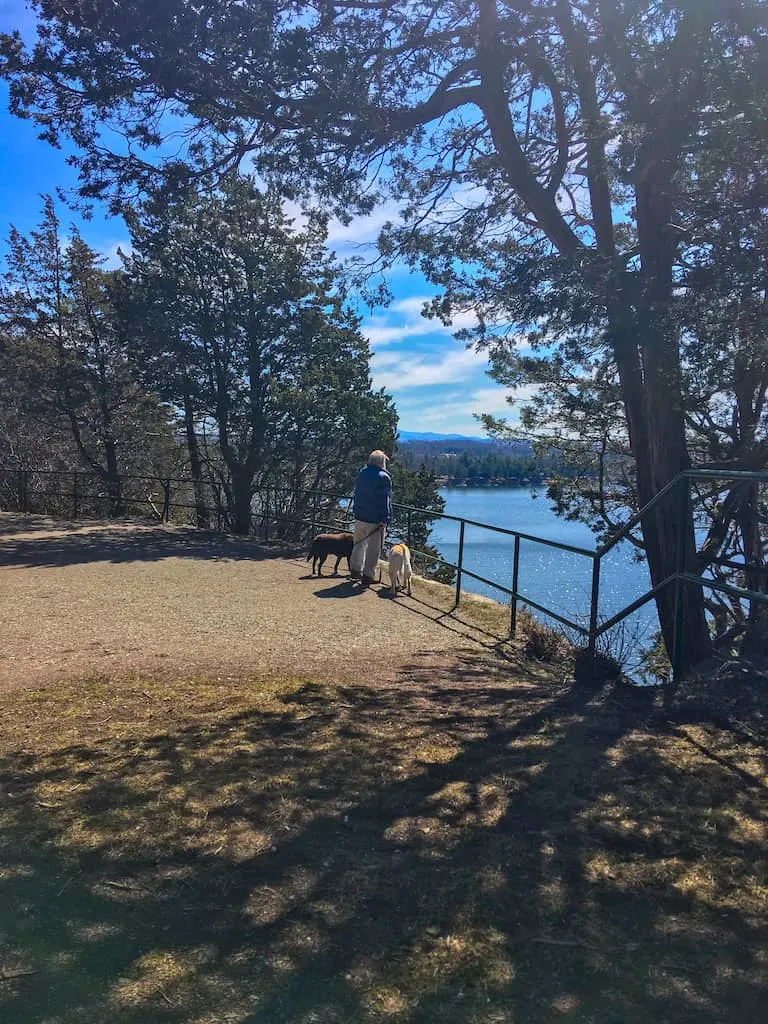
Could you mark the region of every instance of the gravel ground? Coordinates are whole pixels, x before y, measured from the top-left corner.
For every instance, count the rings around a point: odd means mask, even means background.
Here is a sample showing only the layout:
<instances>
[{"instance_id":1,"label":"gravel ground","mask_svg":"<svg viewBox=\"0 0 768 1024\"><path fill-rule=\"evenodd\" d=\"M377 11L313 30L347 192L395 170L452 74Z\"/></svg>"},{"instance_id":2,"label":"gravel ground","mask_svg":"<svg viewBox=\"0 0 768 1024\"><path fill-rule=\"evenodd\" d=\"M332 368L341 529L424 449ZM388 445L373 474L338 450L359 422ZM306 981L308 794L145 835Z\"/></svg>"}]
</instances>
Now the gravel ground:
<instances>
[{"instance_id":1,"label":"gravel ground","mask_svg":"<svg viewBox=\"0 0 768 1024\"><path fill-rule=\"evenodd\" d=\"M446 613L420 600L417 580L413 598L390 599L385 585L364 590L350 584L347 575L311 579L304 557L246 540L212 536L193 529L122 522L66 523L44 517L0 514L0 688L31 687L77 677L146 673L155 677L188 675L263 676L285 675L337 680L380 681L394 681L428 662L436 674L461 651L493 648L487 636L453 619L441 622Z\"/></svg>"}]
</instances>

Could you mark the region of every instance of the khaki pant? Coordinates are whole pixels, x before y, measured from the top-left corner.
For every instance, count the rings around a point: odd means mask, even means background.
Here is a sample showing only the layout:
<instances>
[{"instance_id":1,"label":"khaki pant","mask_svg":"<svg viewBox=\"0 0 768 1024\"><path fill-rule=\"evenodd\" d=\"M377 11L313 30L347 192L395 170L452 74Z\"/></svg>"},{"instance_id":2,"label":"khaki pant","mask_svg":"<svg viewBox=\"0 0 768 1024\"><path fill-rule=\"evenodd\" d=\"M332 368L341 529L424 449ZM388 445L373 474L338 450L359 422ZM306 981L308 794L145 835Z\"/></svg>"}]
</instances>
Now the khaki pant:
<instances>
[{"instance_id":1,"label":"khaki pant","mask_svg":"<svg viewBox=\"0 0 768 1024\"><path fill-rule=\"evenodd\" d=\"M354 535L354 546L350 560L350 569L370 578L375 576L378 561L382 549L385 531L384 529L377 529L378 524L355 520Z\"/></svg>"}]
</instances>

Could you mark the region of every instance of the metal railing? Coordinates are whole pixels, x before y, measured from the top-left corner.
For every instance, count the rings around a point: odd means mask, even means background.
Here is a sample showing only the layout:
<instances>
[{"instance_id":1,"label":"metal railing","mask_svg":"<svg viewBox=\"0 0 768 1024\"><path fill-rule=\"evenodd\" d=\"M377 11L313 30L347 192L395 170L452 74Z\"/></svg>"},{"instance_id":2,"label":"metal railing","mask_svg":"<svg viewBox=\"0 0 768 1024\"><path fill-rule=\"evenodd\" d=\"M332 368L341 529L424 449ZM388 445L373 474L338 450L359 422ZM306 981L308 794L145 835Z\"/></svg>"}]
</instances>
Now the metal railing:
<instances>
[{"instance_id":1,"label":"metal railing","mask_svg":"<svg viewBox=\"0 0 768 1024\"><path fill-rule=\"evenodd\" d=\"M463 578L467 577L493 588L507 596L510 603L510 635L515 634L518 608L520 604L531 607L586 636L590 635L591 627L569 619L553 609L545 606L519 591L520 559L520 541L529 541L546 547L579 555L591 560L594 566L596 562L596 551L489 524L428 509L393 502L393 512L405 513L406 521L405 527L390 529L390 535L405 541L412 550L412 554L453 570L456 574L455 591L455 606L461 601ZM464 560L465 532L467 527L474 527L514 539L511 587L483 576L468 568ZM430 521L437 520L456 522L459 528L457 562L453 562L425 551L413 548L412 541L414 515ZM312 528L346 525L338 520L331 522L316 522L312 519ZM597 621L597 591L594 591L594 605L590 613L590 624ZM337 501L352 501L346 496L334 496L321 491L316 494L333 498Z\"/></svg>"},{"instance_id":2,"label":"metal railing","mask_svg":"<svg viewBox=\"0 0 768 1024\"><path fill-rule=\"evenodd\" d=\"M673 680L680 681L685 653L683 647L684 603L682 597L684 585L693 585L761 605L768 605L768 573L765 565L753 566L746 562L738 568L743 572L756 571L762 574L764 590L740 587L705 576L703 572L696 574L686 571L686 553L684 544L678 544L676 570L633 602L596 627L594 638L590 634L590 643L594 649L595 640L653 599L667 587L674 587L675 614L671 662ZM666 500L675 500L675 516L678 526L678 536L683 535L683 526L688 520L692 510L691 486L694 481L711 482L768 484L768 472L690 469L677 475L637 513L605 544L598 548L596 555L598 563L637 526Z\"/></svg>"},{"instance_id":3,"label":"metal railing","mask_svg":"<svg viewBox=\"0 0 768 1024\"><path fill-rule=\"evenodd\" d=\"M679 678L682 661L683 587L693 585L723 593L740 600L768 604L768 593L685 571L685 551L680 551L675 572L607 619L600 620L601 570L605 556L630 534L661 502L673 499L680 525L690 516L692 481L768 482L768 473L689 470L676 477L604 544L592 550L526 533L419 507L393 502L396 519L391 536L406 541L416 557L450 569L455 573L455 607L460 604L465 577L503 593L510 604L509 635L516 634L519 606L529 607L585 637L589 651L594 654L598 640L669 587L675 587L675 625L672 664L674 678ZM182 521L191 521L200 510L190 478L128 476L109 482L93 473L17 469L0 471L0 507L23 512L63 514L63 508L73 519L135 512L136 508L162 522L169 522L174 512L182 512ZM304 539L305 530L311 536L320 529L351 527L351 497L332 492L271 486L256 491L252 504L251 529L264 539ZM520 548L523 541L583 557L591 562L591 584L588 616L577 621L538 601L520 587ZM510 587L469 569L464 558L466 528L482 529L512 539L513 547ZM414 518L429 523L440 520L458 523L458 549L455 563L433 553L413 548ZM208 483L209 527L218 532L228 532L229 517L221 485ZM768 591L768 574L764 575L765 587Z\"/></svg>"}]
</instances>

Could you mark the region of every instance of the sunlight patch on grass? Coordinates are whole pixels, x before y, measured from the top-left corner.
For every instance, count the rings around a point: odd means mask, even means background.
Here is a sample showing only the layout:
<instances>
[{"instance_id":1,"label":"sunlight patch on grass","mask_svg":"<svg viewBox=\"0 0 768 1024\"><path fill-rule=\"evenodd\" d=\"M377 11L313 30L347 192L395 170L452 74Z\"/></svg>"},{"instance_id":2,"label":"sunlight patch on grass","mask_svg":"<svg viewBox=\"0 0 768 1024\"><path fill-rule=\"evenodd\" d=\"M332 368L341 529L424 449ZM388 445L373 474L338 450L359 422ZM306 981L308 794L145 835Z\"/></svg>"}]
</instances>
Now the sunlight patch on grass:
<instances>
[{"instance_id":1,"label":"sunlight patch on grass","mask_svg":"<svg viewBox=\"0 0 768 1024\"><path fill-rule=\"evenodd\" d=\"M110 999L116 1007L146 1007L148 1003L155 1003L160 996L172 1003L180 998L184 987L189 988L201 967L215 958L213 949L204 947L183 951L164 951L156 950L139 956L133 966L130 977L121 979L111 988Z\"/></svg>"},{"instance_id":2,"label":"sunlight patch on grass","mask_svg":"<svg viewBox=\"0 0 768 1024\"><path fill-rule=\"evenodd\" d=\"M328 1019L373 1024L385 1020L447 1024L547 1024L562 1017L604 1024L647 1024L662 997L669 1024L683 1024L699 1011L722 1016L735 987L756 995L768 990L768 962L763 941L767 886L765 753L720 730L687 727L688 737L649 729L616 706L560 692L505 689L501 682L454 689L336 687L297 680L260 687L255 680L156 682L137 679L90 684L63 687L54 699L0 701L0 895L7 909L0 927L0 949L38 973L0 986L0 1017L14 1024L40 1019L129 1022L139 1019L197 1022Z\"/></svg>"},{"instance_id":3,"label":"sunlight patch on grass","mask_svg":"<svg viewBox=\"0 0 768 1024\"><path fill-rule=\"evenodd\" d=\"M417 749L417 760L425 764L446 764L455 758L460 752L460 748L445 742L440 742L440 737L435 737L430 740L426 740L419 743Z\"/></svg>"},{"instance_id":4,"label":"sunlight patch on grass","mask_svg":"<svg viewBox=\"0 0 768 1024\"><path fill-rule=\"evenodd\" d=\"M412 951L408 971L409 988L421 998L449 979L452 987L461 991L465 988L488 990L495 988L503 988L514 979L514 965L507 952L505 937L492 929L467 931L463 934L425 934Z\"/></svg>"},{"instance_id":5,"label":"sunlight patch on grass","mask_svg":"<svg viewBox=\"0 0 768 1024\"><path fill-rule=\"evenodd\" d=\"M370 1012L384 1017L399 1016L408 1008L408 1000L402 991L391 986L375 985L370 991L364 994L364 1003Z\"/></svg>"}]
</instances>

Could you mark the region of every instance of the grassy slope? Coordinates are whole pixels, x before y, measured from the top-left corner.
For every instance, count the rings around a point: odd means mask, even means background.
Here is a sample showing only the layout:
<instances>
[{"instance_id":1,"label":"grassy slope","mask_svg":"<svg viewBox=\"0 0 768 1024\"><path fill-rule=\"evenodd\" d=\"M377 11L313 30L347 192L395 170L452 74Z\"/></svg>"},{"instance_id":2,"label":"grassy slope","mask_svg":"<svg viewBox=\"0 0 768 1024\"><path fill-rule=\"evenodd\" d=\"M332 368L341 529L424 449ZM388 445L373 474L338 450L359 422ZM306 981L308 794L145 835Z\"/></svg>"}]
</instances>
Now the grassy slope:
<instances>
[{"instance_id":1,"label":"grassy slope","mask_svg":"<svg viewBox=\"0 0 768 1024\"><path fill-rule=\"evenodd\" d=\"M531 1024L560 1020L609 1024L757 1022L768 997L765 750L755 740L697 725L650 729L646 711L531 677L517 683L466 655L438 677L416 669L398 686L320 686L307 679L252 683L223 679L184 679L174 683L97 679L68 687L5 697L0 704L0 1019L6 1024L196 1022L487 1022Z\"/></svg>"}]
</instances>

